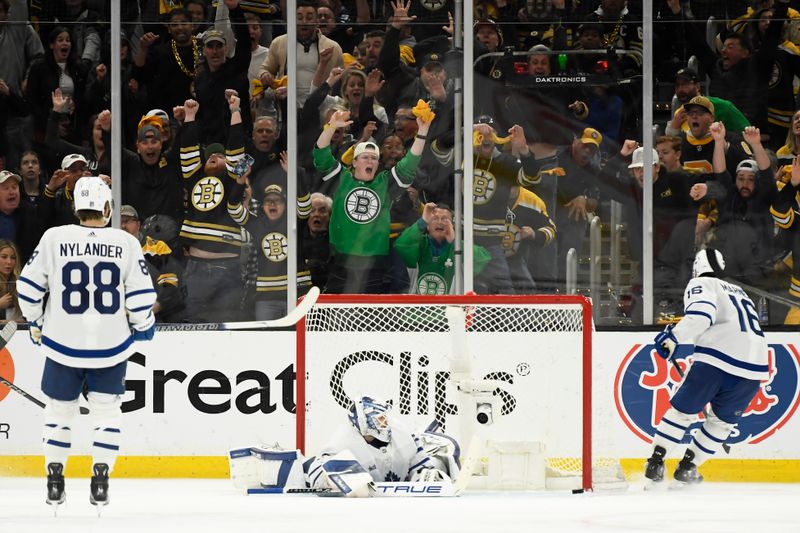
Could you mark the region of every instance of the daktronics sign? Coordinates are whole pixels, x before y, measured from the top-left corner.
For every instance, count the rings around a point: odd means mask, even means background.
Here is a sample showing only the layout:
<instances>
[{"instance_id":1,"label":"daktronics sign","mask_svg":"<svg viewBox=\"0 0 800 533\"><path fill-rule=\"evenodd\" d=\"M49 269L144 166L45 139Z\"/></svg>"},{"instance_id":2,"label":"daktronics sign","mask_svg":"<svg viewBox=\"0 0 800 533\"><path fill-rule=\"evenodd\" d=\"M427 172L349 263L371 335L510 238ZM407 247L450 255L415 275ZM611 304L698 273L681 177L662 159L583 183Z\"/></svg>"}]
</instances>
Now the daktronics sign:
<instances>
[{"instance_id":1,"label":"daktronics sign","mask_svg":"<svg viewBox=\"0 0 800 533\"><path fill-rule=\"evenodd\" d=\"M653 344L633 346L618 368L614 385L615 404L619 415L631 431L644 441L651 443L655 428L670 406L669 399L681 380L677 371L669 362L657 355ZM800 398L800 353L794 344L769 344L770 377L761 383L759 391L751 402L728 440L730 444L743 443L758 443L768 438L789 421L797 409ZM679 360L682 370L687 371L689 366L685 360ZM692 428L698 428L704 422L702 414ZM689 431L683 442L687 442L692 438Z\"/></svg>"},{"instance_id":2,"label":"daktronics sign","mask_svg":"<svg viewBox=\"0 0 800 533\"><path fill-rule=\"evenodd\" d=\"M198 411L208 414L222 414L234 409L244 414L273 413L280 407L287 412L295 413L294 389L295 375L294 366L290 364L272 377L260 371L250 369L239 371L234 377L230 377L220 370L210 369L199 370L191 376L182 370L153 369L148 380L126 379L126 389L134 397L123 402L122 409L126 413L144 409L149 403L153 413L165 413L167 389L184 388L187 401ZM145 355L137 352L129 358L128 376L132 374L130 365L138 365L146 368L147 359ZM149 396L147 388L148 381L151 387ZM240 390L234 393L234 384Z\"/></svg>"}]
</instances>

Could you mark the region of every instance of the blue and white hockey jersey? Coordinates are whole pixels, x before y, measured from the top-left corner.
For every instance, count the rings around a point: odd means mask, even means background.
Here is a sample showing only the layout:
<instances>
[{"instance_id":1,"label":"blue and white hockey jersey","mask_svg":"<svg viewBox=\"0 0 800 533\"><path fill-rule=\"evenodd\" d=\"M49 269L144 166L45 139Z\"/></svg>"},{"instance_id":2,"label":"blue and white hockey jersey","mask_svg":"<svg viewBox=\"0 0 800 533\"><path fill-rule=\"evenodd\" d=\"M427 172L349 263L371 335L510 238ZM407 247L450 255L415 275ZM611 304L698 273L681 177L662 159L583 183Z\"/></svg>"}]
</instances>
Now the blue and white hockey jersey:
<instances>
[{"instance_id":1,"label":"blue and white hockey jersey","mask_svg":"<svg viewBox=\"0 0 800 533\"><path fill-rule=\"evenodd\" d=\"M27 321L41 324L43 353L55 361L68 366L82 368L101 368L113 366L128 358L133 351L131 329L146 330L155 322L152 310L156 295L139 242L131 235L120 229L69 225L48 229L20 274L18 285L20 306ZM49 293L45 307L45 295Z\"/></svg>"},{"instance_id":2,"label":"blue and white hockey jersey","mask_svg":"<svg viewBox=\"0 0 800 533\"><path fill-rule=\"evenodd\" d=\"M396 424L392 424L391 442L384 446L376 447L367 442L357 429L349 423L335 432L331 439L310 463L307 469L307 479L311 488L327 488L327 480L323 472L322 465L332 456L343 450L349 450L358 462L371 476L375 482L392 481L413 481L418 473L425 469L434 467L416 435L408 432Z\"/></svg>"},{"instance_id":3,"label":"blue and white hockey jersey","mask_svg":"<svg viewBox=\"0 0 800 533\"><path fill-rule=\"evenodd\" d=\"M753 380L763 380L768 378L768 349L765 337L760 327L757 309L747 294L740 287L713 277L698 277L689 281L684 295L685 317L671 330L680 344L695 344L694 359L714 366L730 374Z\"/></svg>"}]
</instances>

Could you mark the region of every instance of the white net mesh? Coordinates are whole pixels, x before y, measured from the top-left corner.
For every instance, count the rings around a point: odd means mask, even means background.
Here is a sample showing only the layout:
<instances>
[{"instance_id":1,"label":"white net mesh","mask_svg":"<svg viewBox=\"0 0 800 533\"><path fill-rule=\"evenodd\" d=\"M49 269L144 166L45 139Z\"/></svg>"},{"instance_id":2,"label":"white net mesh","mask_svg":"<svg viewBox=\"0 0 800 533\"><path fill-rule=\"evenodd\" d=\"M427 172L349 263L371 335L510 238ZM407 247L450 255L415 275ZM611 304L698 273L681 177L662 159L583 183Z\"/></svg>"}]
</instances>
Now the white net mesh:
<instances>
[{"instance_id":1,"label":"white net mesh","mask_svg":"<svg viewBox=\"0 0 800 533\"><path fill-rule=\"evenodd\" d=\"M583 374L585 349L584 316L589 310L579 299L558 303L532 297L525 302L515 296L513 303L484 303L479 296L458 303L440 298L424 304L418 298L407 302L397 296L386 302L326 302L324 296L306 317L304 335L306 375L306 452L313 453L341 420L341 414L356 395L367 394L379 400L393 402L393 418L399 417L411 429L425 428L435 418L449 434L458 433L458 410L450 381L452 336L445 312L449 305L460 305L465 310L464 329L476 378L502 383L494 391L500 411L490 429L492 437L498 440L535 441L545 444L548 477L574 478L575 489L581 486L583 458ZM593 470L599 474L607 460L593 461Z\"/></svg>"}]
</instances>

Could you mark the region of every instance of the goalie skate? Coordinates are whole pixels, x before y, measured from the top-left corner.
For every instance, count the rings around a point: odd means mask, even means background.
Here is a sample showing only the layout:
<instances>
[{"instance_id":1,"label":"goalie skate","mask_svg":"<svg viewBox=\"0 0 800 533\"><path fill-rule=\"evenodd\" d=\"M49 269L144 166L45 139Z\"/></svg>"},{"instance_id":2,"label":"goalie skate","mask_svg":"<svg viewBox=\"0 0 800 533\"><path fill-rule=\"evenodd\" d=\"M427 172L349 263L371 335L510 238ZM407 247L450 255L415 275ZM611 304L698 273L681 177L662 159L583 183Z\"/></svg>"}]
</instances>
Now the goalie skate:
<instances>
[{"instance_id":1,"label":"goalie skate","mask_svg":"<svg viewBox=\"0 0 800 533\"><path fill-rule=\"evenodd\" d=\"M47 479L47 494L46 503L50 505L54 506L54 514L59 506L65 502L65 482L63 472L63 464L59 463L49 463L47 467L48 472Z\"/></svg>"},{"instance_id":2,"label":"goalie skate","mask_svg":"<svg viewBox=\"0 0 800 533\"><path fill-rule=\"evenodd\" d=\"M93 505L98 506L98 516L101 508L109 503L108 488L108 480L109 468L107 464L102 463L94 464L93 471L93 475L90 484L90 503Z\"/></svg>"}]
</instances>

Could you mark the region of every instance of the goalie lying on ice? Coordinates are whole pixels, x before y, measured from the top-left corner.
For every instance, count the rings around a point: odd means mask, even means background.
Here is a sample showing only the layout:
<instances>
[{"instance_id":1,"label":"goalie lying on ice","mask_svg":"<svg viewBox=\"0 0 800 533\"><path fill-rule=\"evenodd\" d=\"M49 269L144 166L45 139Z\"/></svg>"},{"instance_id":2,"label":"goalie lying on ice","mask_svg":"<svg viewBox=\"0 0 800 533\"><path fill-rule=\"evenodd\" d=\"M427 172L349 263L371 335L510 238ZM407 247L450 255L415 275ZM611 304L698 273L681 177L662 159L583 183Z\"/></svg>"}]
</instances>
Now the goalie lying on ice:
<instances>
[{"instance_id":1,"label":"goalie lying on ice","mask_svg":"<svg viewBox=\"0 0 800 533\"><path fill-rule=\"evenodd\" d=\"M372 481L415 481L435 482L455 478L458 473L458 444L448 436L430 432L419 437L403 428L400 424L392 420L390 405L380 403L369 397L361 397L352 404L348 412L349 423L336 432L316 457L309 458L304 465L307 481L311 488L339 488L330 478L348 468L340 459L340 452L349 452L357 464L357 471L363 469L370 477L362 476L354 485L365 485ZM355 483L348 482L352 488Z\"/></svg>"}]
</instances>

